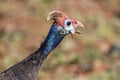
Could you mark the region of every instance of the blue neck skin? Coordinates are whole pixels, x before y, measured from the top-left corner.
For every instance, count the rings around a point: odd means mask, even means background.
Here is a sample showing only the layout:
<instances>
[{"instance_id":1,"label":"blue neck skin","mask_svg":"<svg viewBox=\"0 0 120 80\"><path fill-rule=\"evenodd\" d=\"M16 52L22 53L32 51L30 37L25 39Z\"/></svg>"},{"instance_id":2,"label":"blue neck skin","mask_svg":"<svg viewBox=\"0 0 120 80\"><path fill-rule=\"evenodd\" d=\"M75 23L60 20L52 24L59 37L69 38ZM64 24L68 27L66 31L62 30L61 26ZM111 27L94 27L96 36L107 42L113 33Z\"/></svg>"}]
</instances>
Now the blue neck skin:
<instances>
[{"instance_id":1,"label":"blue neck skin","mask_svg":"<svg viewBox=\"0 0 120 80\"><path fill-rule=\"evenodd\" d=\"M42 44L40 48L40 50L41 50L44 57L48 57L47 56L50 52L52 50L58 45L65 36L67 34L60 34L60 30L62 29L62 26L57 26L54 22L45 40Z\"/></svg>"}]
</instances>

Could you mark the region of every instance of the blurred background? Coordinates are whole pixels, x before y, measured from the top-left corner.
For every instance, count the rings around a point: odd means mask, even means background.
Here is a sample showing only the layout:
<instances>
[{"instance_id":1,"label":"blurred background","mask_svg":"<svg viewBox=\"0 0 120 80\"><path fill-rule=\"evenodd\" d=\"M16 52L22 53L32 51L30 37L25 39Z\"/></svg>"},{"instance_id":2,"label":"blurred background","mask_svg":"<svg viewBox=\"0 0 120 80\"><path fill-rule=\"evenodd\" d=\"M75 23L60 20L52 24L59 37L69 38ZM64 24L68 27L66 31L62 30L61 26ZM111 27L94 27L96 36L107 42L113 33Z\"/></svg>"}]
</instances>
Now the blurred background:
<instances>
[{"instance_id":1,"label":"blurred background","mask_svg":"<svg viewBox=\"0 0 120 80\"><path fill-rule=\"evenodd\" d=\"M43 36L46 37L52 22L47 22L46 20L47 14L51 11L56 10L60 10L64 12L73 18L74 18L80 21L84 24L85 28L84 29L80 29L83 34L80 35L76 34L75 39L71 39L70 35L67 36L57 48L53 51L51 53L46 60L42 66L42 67L39 73L38 80L120 80L120 0L0 0L0 72L1 72L18 62L26 57L37 49L40 45L43 40Z\"/></svg>"}]
</instances>

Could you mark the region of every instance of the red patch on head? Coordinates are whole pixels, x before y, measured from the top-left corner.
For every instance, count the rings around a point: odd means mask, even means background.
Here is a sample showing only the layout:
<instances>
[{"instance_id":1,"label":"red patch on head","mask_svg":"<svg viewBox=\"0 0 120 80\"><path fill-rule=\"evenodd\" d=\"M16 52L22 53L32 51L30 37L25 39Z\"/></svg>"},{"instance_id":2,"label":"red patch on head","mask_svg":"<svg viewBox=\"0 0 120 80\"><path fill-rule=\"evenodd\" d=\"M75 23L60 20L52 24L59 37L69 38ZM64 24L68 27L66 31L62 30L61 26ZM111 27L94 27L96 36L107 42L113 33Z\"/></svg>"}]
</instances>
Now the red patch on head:
<instances>
[{"instance_id":1,"label":"red patch on head","mask_svg":"<svg viewBox=\"0 0 120 80\"><path fill-rule=\"evenodd\" d=\"M64 26L64 20L69 19L68 17L64 17L64 19L62 16L61 18L57 18L57 20L55 22L56 25L59 26Z\"/></svg>"},{"instance_id":2,"label":"red patch on head","mask_svg":"<svg viewBox=\"0 0 120 80\"><path fill-rule=\"evenodd\" d=\"M76 27L77 23L78 24L76 20L75 19L71 19L73 26L74 27Z\"/></svg>"},{"instance_id":3,"label":"red patch on head","mask_svg":"<svg viewBox=\"0 0 120 80\"><path fill-rule=\"evenodd\" d=\"M55 22L56 25L59 26L63 26L64 28L64 21L68 19L70 19L74 28L75 28L79 25L78 24L77 20L68 18L69 17L66 17L62 18L64 17L61 17L57 18L57 20Z\"/></svg>"}]
</instances>

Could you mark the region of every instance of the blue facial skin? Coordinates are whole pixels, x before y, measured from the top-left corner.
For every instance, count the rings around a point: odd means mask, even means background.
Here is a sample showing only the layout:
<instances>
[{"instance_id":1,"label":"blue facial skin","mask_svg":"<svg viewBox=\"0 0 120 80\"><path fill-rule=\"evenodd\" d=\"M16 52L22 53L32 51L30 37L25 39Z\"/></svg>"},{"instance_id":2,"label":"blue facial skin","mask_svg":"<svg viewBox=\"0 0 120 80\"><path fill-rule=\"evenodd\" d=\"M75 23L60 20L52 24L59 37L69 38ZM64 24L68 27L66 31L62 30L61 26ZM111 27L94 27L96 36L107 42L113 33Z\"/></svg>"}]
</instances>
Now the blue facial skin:
<instances>
[{"instance_id":1,"label":"blue facial skin","mask_svg":"<svg viewBox=\"0 0 120 80\"><path fill-rule=\"evenodd\" d=\"M47 56L50 52L52 50L60 43L65 36L66 35L68 34L61 34L61 29L64 27L60 26L57 26L57 25L53 23L52 27L51 27L49 32L45 40L41 46L40 50L41 48L42 52L42 53L46 58Z\"/></svg>"}]
</instances>

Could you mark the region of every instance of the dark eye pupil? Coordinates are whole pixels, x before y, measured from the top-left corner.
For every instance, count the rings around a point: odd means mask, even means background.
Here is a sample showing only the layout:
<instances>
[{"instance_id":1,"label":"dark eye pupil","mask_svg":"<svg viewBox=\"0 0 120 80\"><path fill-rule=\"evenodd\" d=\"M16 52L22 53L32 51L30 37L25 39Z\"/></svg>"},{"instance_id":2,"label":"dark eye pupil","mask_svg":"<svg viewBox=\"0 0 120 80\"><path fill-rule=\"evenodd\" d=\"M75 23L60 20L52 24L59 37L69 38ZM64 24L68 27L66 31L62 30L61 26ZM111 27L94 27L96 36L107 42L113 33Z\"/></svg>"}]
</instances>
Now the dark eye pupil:
<instances>
[{"instance_id":1,"label":"dark eye pupil","mask_svg":"<svg viewBox=\"0 0 120 80\"><path fill-rule=\"evenodd\" d=\"M67 26L70 26L71 24L71 22L69 20L67 23Z\"/></svg>"}]
</instances>

